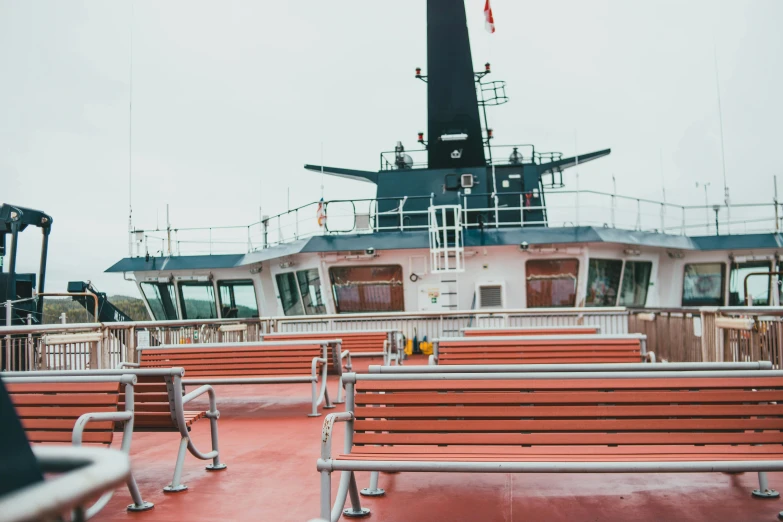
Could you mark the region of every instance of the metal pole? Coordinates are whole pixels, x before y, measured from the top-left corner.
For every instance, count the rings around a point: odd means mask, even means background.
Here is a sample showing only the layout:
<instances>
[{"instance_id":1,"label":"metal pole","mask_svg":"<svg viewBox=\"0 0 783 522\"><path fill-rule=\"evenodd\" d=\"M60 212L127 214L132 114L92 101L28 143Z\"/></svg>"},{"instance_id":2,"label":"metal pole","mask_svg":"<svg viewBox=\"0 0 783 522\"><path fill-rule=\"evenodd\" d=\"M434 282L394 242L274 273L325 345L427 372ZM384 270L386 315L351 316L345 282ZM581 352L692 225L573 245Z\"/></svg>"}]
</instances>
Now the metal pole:
<instances>
[{"instance_id":1,"label":"metal pole","mask_svg":"<svg viewBox=\"0 0 783 522\"><path fill-rule=\"evenodd\" d=\"M5 326L11 326L12 324L12 302L10 299L6 301L5 306ZM9 344L10 342L10 336L9 338Z\"/></svg>"},{"instance_id":2,"label":"metal pole","mask_svg":"<svg viewBox=\"0 0 783 522\"><path fill-rule=\"evenodd\" d=\"M615 221L615 217L616 195L616 181L615 176L616 175L612 174L613 192L611 198L611 222L612 228L616 228Z\"/></svg>"},{"instance_id":3,"label":"metal pole","mask_svg":"<svg viewBox=\"0 0 783 522\"><path fill-rule=\"evenodd\" d=\"M42 239L42 245L39 269L38 292L42 294L45 290L46 269L48 250L48 242L50 230L49 223L44 229L42 229L43 238ZM37 314L40 319L40 323L43 324L43 297L39 297L36 307Z\"/></svg>"},{"instance_id":4,"label":"metal pole","mask_svg":"<svg viewBox=\"0 0 783 522\"><path fill-rule=\"evenodd\" d=\"M779 231L779 215L777 191L777 177L773 175L774 189L774 196L775 218L775 228L776 232Z\"/></svg>"},{"instance_id":5,"label":"metal pole","mask_svg":"<svg viewBox=\"0 0 783 522\"><path fill-rule=\"evenodd\" d=\"M169 204L167 204L166 207L167 232L167 247L168 255L170 258L171 254L171 231L169 211ZM211 243L210 245L210 250L211 248Z\"/></svg>"}]
</instances>

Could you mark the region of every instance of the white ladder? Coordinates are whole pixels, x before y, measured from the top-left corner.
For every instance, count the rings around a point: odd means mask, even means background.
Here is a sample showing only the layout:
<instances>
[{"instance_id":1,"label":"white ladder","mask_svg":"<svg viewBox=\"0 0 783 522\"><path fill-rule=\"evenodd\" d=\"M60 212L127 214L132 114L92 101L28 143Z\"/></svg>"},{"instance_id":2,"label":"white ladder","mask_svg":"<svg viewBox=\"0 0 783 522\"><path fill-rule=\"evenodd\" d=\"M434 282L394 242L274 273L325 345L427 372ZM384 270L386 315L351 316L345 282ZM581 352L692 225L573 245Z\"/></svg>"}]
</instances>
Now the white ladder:
<instances>
[{"instance_id":1,"label":"white ladder","mask_svg":"<svg viewBox=\"0 0 783 522\"><path fill-rule=\"evenodd\" d=\"M463 240L462 213L460 205L443 205L439 206L430 206L428 210L429 222L429 237L431 269L431 273L438 274L460 273L464 271L464 245Z\"/></svg>"}]
</instances>

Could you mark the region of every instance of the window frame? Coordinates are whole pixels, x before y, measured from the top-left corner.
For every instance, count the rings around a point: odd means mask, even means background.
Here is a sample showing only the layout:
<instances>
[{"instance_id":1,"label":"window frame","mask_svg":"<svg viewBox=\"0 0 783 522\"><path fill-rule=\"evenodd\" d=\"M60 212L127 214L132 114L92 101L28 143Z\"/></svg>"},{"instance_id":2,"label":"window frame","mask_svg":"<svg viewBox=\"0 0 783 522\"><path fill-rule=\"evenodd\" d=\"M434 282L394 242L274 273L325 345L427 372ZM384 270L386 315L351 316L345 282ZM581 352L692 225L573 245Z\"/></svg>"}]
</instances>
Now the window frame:
<instances>
[{"instance_id":1,"label":"window frame","mask_svg":"<svg viewBox=\"0 0 783 522\"><path fill-rule=\"evenodd\" d=\"M274 274L274 278L277 298L282 310L284 316L289 317L306 316L306 314L299 286L296 270L293 271L281 272ZM301 308L302 312L301 314L287 314L283 300L283 295L280 284L279 279L282 276L288 276L293 275L293 286L295 290L295 294L298 300L298 303ZM296 304L291 308L295 308Z\"/></svg>"},{"instance_id":2,"label":"window frame","mask_svg":"<svg viewBox=\"0 0 783 522\"><path fill-rule=\"evenodd\" d=\"M684 263L682 272L683 276L681 287L681 307L704 306L724 306L726 301L727 279L727 264L723 261L703 261L705 262ZM687 273L687 267L694 265L716 265L716 264L721 266L720 297L717 304L714 299L691 300L687 305L685 302L685 280Z\"/></svg>"},{"instance_id":3,"label":"window frame","mask_svg":"<svg viewBox=\"0 0 783 522\"><path fill-rule=\"evenodd\" d=\"M212 320L220 318L217 301L219 299L215 285L213 281L204 282L202 281L177 281L177 292L179 300L179 304L181 313L181 318L184 320L192 319L201 320ZM187 317L187 308L185 304L185 300L182 289L189 286L192 287L212 287L213 297L212 304L214 312L214 318L191 318Z\"/></svg>"},{"instance_id":4,"label":"window frame","mask_svg":"<svg viewBox=\"0 0 783 522\"><path fill-rule=\"evenodd\" d=\"M253 290L253 295L256 307L256 315L251 316L248 318L258 318L261 316L255 286L254 280L249 278L247 279L225 279L216 281L218 313L220 318L228 318L222 314L223 306L221 291L221 285L227 284L227 286L234 287L237 283L249 283ZM237 317L231 319L246 319ZM241 285L244 286L248 286L245 284Z\"/></svg>"},{"instance_id":5,"label":"window frame","mask_svg":"<svg viewBox=\"0 0 783 522\"><path fill-rule=\"evenodd\" d=\"M647 259L623 259L623 268L620 281L616 303L616 306L622 306L628 308L644 308L649 295L649 291L650 283L653 278L653 271L656 265L654 261ZM641 306L633 305L624 305L620 304L620 300L622 297L623 284L627 271L627 267L628 263L632 263L643 264L641 263L649 264L650 270L647 280L647 284L645 290L644 302Z\"/></svg>"},{"instance_id":6,"label":"window frame","mask_svg":"<svg viewBox=\"0 0 783 522\"><path fill-rule=\"evenodd\" d=\"M616 262L620 262L620 270L617 283L617 287L615 290L615 294L614 303L608 306L617 306L620 297L623 279L625 273L626 259L608 258L598 258L588 257L587 270L584 305L585 307L594 308L598 308L605 307L605 305L600 305L588 304L588 300L590 287L590 266L592 261ZM577 281L577 287L578 285L578 279Z\"/></svg>"},{"instance_id":7,"label":"window frame","mask_svg":"<svg viewBox=\"0 0 783 522\"><path fill-rule=\"evenodd\" d=\"M524 265L525 299L525 307L530 309L537 308L576 308L578 303L580 275L580 270L582 266L580 257L560 257L556 258L526 259ZM530 306L530 293L528 287L530 281L528 267L529 263L534 262L555 262L572 261L576 262L574 290L574 295L573 304L569 305L562 305L536 306ZM588 263L589 266L589 258Z\"/></svg>"},{"instance_id":8,"label":"window frame","mask_svg":"<svg viewBox=\"0 0 783 522\"><path fill-rule=\"evenodd\" d=\"M382 313L405 312L405 287L403 275L404 273L401 263L391 263L389 264L377 265L373 264L365 265L338 265L329 267L328 272L331 292L336 314L343 314L347 315L351 314L372 313ZM381 310L345 311L341 311L338 297L336 294L334 270L347 269L378 268L387 268L392 267L399 270L400 277L399 284L402 293L401 300L401 310ZM390 289L393 287L389 284Z\"/></svg>"},{"instance_id":9,"label":"window frame","mask_svg":"<svg viewBox=\"0 0 783 522\"><path fill-rule=\"evenodd\" d=\"M173 282L147 281L139 281L139 289L153 321L178 320L180 312L176 286ZM169 317L160 318L156 317L147 295L142 285L148 285L153 286L159 289L162 286L167 286L170 288L169 295L169 299L173 308L173 317L169 318ZM161 305L164 315L168 315L166 307L163 303L163 299L161 299Z\"/></svg>"},{"instance_id":10,"label":"window frame","mask_svg":"<svg viewBox=\"0 0 783 522\"><path fill-rule=\"evenodd\" d=\"M763 305L759 305L754 302L753 306L772 306L772 290L773 278L772 274L775 263L774 259L760 259L758 260L744 261L740 262L730 261L728 267L727 284L728 288L727 299L727 306L746 306L747 296L743 296L743 300L737 304L731 304L732 282L732 275L735 265L739 270L740 265L747 265L741 268L748 268L753 269L758 268L760 272L766 264L767 272L771 273L766 275L767 279L767 303ZM742 289L744 294L744 281L738 281L738 289ZM755 267L751 265L756 265Z\"/></svg>"}]
</instances>

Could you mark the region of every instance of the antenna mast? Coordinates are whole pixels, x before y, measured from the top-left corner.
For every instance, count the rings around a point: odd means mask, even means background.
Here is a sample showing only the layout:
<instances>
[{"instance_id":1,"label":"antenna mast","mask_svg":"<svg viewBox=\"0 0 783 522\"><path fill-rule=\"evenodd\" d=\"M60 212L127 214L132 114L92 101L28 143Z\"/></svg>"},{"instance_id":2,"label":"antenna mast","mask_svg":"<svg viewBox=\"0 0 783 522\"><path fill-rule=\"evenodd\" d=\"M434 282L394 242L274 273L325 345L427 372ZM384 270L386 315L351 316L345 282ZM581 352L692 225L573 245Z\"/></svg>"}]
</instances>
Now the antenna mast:
<instances>
[{"instance_id":1,"label":"antenna mast","mask_svg":"<svg viewBox=\"0 0 783 522\"><path fill-rule=\"evenodd\" d=\"M719 121L721 144L721 152L722 168L724 191L724 202L727 208L727 230L730 234L730 208L729 189L727 183L725 160L725 150L723 126L721 97L720 92L718 63L717 52L717 47L714 43L714 59L717 97L719 116Z\"/></svg>"},{"instance_id":2,"label":"antenna mast","mask_svg":"<svg viewBox=\"0 0 783 522\"><path fill-rule=\"evenodd\" d=\"M131 0L130 35L130 52L129 75L129 119L128 123L129 163L129 175L128 179L129 187L129 220L128 224L129 242L129 256L133 256L133 239L132 234L133 230L132 221L132 88L133 84L132 80L133 68L133 29L134 7L133 0Z\"/></svg>"}]
</instances>

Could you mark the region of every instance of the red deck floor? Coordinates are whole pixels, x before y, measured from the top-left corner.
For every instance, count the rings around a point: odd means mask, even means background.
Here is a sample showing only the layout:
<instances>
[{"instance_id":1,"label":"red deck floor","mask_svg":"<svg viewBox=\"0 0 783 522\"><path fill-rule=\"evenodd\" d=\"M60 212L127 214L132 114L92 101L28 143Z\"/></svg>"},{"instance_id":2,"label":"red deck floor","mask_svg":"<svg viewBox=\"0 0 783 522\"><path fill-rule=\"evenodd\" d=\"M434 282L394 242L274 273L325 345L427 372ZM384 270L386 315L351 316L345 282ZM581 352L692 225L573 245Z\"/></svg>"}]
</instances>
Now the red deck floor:
<instances>
[{"instance_id":1,"label":"red deck floor","mask_svg":"<svg viewBox=\"0 0 783 522\"><path fill-rule=\"evenodd\" d=\"M309 384L217 386L220 447L223 461L229 466L224 472L206 472L205 463L187 454L182 480L190 490L176 494L163 494L162 489L171 479L179 441L175 433L135 433L131 453L135 476L145 499L156 504L153 510L141 513L126 513L125 506L131 502L126 488L119 488L111 502L93 521L214 521L218 520L304 522L317 517L319 508L319 477L315 465L320 449L320 435L323 417L309 418ZM445 521L453 522L592 521L774 521L783 501L753 499L750 493L757 485L756 474L728 475L719 473L677 474L474 474L404 473L395 475L381 474L380 485L388 493L380 498L362 498L363 505L372 509L371 517L363 519L390 522ZM193 434L202 451L210 449L209 422L201 419L194 425ZM770 486L783 491L783 473L769 473ZM338 423L333 449L341 451L343 430ZM369 474L357 473L359 488L367 486ZM333 473L333 494L336 490L340 473ZM360 370L367 367L367 359L354 365ZM336 380L330 379L330 391L336 391ZM343 404L326 412L343 410ZM198 407L208 407L205 400Z\"/></svg>"}]
</instances>

